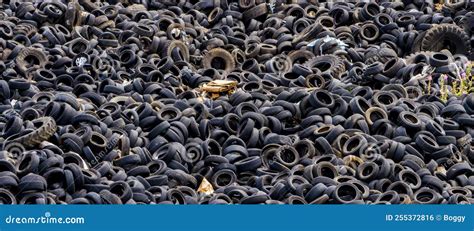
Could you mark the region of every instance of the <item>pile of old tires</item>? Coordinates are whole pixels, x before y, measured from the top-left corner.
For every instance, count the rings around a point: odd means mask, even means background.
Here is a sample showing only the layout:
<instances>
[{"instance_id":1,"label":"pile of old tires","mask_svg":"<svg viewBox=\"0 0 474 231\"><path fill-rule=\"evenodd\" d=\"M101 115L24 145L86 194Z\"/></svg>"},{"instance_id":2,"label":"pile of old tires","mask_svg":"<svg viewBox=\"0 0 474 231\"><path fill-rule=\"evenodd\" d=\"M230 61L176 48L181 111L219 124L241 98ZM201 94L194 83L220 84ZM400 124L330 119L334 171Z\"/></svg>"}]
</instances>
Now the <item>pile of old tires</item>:
<instances>
[{"instance_id":1,"label":"pile of old tires","mask_svg":"<svg viewBox=\"0 0 474 231\"><path fill-rule=\"evenodd\" d=\"M443 87L452 83L467 69L473 56L474 5L468 1L441 4L431 1L394 1L321 3L316 0L175 0L44 1L30 2L11 0L0 4L0 204L295 204L348 203L383 204L436 203L469 204L474 202L474 150L471 145L474 132L474 94L441 96ZM199 86L214 80L233 80L239 84L235 93L213 99L203 96ZM214 190L204 192L197 189L207 179Z\"/></svg>"}]
</instances>

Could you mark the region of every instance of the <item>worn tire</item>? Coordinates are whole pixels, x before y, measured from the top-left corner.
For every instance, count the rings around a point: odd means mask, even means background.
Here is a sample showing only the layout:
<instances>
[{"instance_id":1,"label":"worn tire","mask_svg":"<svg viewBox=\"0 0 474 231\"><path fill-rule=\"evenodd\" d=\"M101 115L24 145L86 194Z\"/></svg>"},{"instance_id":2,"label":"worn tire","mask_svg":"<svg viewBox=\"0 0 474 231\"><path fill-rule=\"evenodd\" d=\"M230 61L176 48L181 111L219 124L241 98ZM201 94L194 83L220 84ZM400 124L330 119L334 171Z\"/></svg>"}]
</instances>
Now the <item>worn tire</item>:
<instances>
[{"instance_id":1,"label":"worn tire","mask_svg":"<svg viewBox=\"0 0 474 231\"><path fill-rule=\"evenodd\" d=\"M25 72L30 68L34 67L38 68L46 66L45 65L48 60L45 54L41 50L33 48L23 48L19 53L16 58L16 65L19 70L23 73L27 73ZM35 62L34 62L32 67L31 62L27 61L32 59L30 58L35 58Z\"/></svg>"},{"instance_id":2,"label":"worn tire","mask_svg":"<svg viewBox=\"0 0 474 231\"><path fill-rule=\"evenodd\" d=\"M215 48L211 50L204 56L203 61L203 67L206 68L212 68L226 70L224 71L230 72L235 69L236 64L234 58L231 53L221 48ZM222 63L219 64L213 62L217 59L215 58L221 59L218 61Z\"/></svg>"},{"instance_id":3,"label":"worn tire","mask_svg":"<svg viewBox=\"0 0 474 231\"><path fill-rule=\"evenodd\" d=\"M334 77L335 78L339 78L341 74L346 70L345 66L341 58L337 56L333 55L321 55L323 56L318 56L309 60L305 63L306 66L312 69L313 68L319 69L322 73L327 73Z\"/></svg>"},{"instance_id":4,"label":"worn tire","mask_svg":"<svg viewBox=\"0 0 474 231\"><path fill-rule=\"evenodd\" d=\"M44 141L48 140L56 131L57 128L55 120L51 117L41 117L32 121L33 124L38 125L36 130L33 131L15 139L14 141L19 142L26 146L31 147L35 146L39 144Z\"/></svg>"},{"instance_id":5,"label":"worn tire","mask_svg":"<svg viewBox=\"0 0 474 231\"><path fill-rule=\"evenodd\" d=\"M375 48L368 50L365 54L366 59L365 63L368 65L377 62L385 63L391 59L396 58L398 57L397 53L393 50L389 48L381 47L377 48Z\"/></svg>"},{"instance_id":6,"label":"worn tire","mask_svg":"<svg viewBox=\"0 0 474 231\"><path fill-rule=\"evenodd\" d=\"M171 41L167 41L161 53L161 57L171 57L172 55L172 53L175 48L179 48L180 49L180 53L184 61L188 62L190 56L188 47L184 42L177 40L173 40Z\"/></svg>"},{"instance_id":7,"label":"worn tire","mask_svg":"<svg viewBox=\"0 0 474 231\"><path fill-rule=\"evenodd\" d=\"M434 53L431 51L418 51L420 52L416 52L409 55L404 58L407 64L418 63L419 59L422 58L427 60L425 61L428 61L430 56Z\"/></svg>"},{"instance_id":8,"label":"worn tire","mask_svg":"<svg viewBox=\"0 0 474 231\"><path fill-rule=\"evenodd\" d=\"M452 54L462 54L469 55L471 51L470 43L469 42L469 38L465 31L460 27L456 25L452 24L439 24L441 25L434 26L428 30L422 40L421 45L421 50L428 51L440 51L444 49L448 49Z\"/></svg>"},{"instance_id":9,"label":"worn tire","mask_svg":"<svg viewBox=\"0 0 474 231\"><path fill-rule=\"evenodd\" d=\"M422 42L424 37L426 33L426 31L419 33L416 37L412 45L412 47L411 52L413 53L420 52L422 49Z\"/></svg>"}]
</instances>

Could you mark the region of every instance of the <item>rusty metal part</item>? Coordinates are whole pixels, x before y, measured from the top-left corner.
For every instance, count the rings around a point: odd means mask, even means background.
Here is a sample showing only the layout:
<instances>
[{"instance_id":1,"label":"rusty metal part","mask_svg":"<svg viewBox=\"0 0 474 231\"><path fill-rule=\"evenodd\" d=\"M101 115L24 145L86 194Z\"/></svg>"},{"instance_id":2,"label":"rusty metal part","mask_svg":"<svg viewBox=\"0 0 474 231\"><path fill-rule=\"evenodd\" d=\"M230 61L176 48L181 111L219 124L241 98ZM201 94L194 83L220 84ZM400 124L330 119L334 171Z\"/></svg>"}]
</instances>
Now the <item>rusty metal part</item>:
<instances>
[{"instance_id":1,"label":"rusty metal part","mask_svg":"<svg viewBox=\"0 0 474 231\"><path fill-rule=\"evenodd\" d=\"M198 192L203 193L207 195L214 193L214 190L212 184L205 178L204 177L197 191Z\"/></svg>"},{"instance_id":2,"label":"rusty metal part","mask_svg":"<svg viewBox=\"0 0 474 231\"><path fill-rule=\"evenodd\" d=\"M215 80L203 85L200 89L200 90L204 95L213 99L215 99L223 95L229 95L235 92L235 91L237 87L237 83L236 81L224 80Z\"/></svg>"}]
</instances>

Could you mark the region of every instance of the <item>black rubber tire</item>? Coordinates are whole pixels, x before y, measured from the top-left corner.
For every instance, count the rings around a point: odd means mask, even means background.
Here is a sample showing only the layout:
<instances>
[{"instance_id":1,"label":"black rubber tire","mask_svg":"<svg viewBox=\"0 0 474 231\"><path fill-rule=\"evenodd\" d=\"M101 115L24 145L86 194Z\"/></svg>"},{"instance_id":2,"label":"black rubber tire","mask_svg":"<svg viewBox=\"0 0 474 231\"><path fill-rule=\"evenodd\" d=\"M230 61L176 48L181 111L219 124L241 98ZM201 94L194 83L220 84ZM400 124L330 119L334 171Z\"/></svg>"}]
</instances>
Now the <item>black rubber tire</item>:
<instances>
[{"instance_id":1,"label":"black rubber tire","mask_svg":"<svg viewBox=\"0 0 474 231\"><path fill-rule=\"evenodd\" d=\"M426 61L427 64L429 61L429 57L434 53L431 51L419 51L414 53L413 53L405 57L406 64L411 64L415 63L422 62Z\"/></svg>"},{"instance_id":2,"label":"black rubber tire","mask_svg":"<svg viewBox=\"0 0 474 231\"><path fill-rule=\"evenodd\" d=\"M293 44L297 44L301 42L302 41L307 41L313 39L323 30L323 26L322 25L318 23L314 23L314 24L306 28L301 32L297 35L296 35L292 41Z\"/></svg>"},{"instance_id":3,"label":"black rubber tire","mask_svg":"<svg viewBox=\"0 0 474 231\"><path fill-rule=\"evenodd\" d=\"M441 52L435 52L430 56L429 60L429 64L434 67L439 67L448 65L452 61L449 56Z\"/></svg>"},{"instance_id":4,"label":"black rubber tire","mask_svg":"<svg viewBox=\"0 0 474 231\"><path fill-rule=\"evenodd\" d=\"M368 24L364 24L361 28L361 32L360 35L362 38L363 39L369 42L373 42L373 41L377 40L380 34L379 29L375 24L371 23L366 23Z\"/></svg>"},{"instance_id":5,"label":"black rubber tire","mask_svg":"<svg viewBox=\"0 0 474 231\"><path fill-rule=\"evenodd\" d=\"M247 10L242 13L243 19L245 21L249 21L256 18L264 15L268 12L268 8L266 3L261 3Z\"/></svg>"},{"instance_id":6,"label":"black rubber tire","mask_svg":"<svg viewBox=\"0 0 474 231\"><path fill-rule=\"evenodd\" d=\"M48 140L56 131L57 128L55 120L51 117L42 117L32 121L33 124L41 123L41 124L37 129L18 138L13 141L19 142L25 145L25 146L32 147L37 145L44 141Z\"/></svg>"},{"instance_id":7,"label":"black rubber tire","mask_svg":"<svg viewBox=\"0 0 474 231\"><path fill-rule=\"evenodd\" d=\"M398 57L397 53L393 50L389 48L384 47L381 47L377 48L369 49L365 54L366 61L364 62L368 65L378 61L378 62L385 63L391 59L396 58Z\"/></svg>"},{"instance_id":8,"label":"black rubber tire","mask_svg":"<svg viewBox=\"0 0 474 231\"><path fill-rule=\"evenodd\" d=\"M434 26L426 32L421 43L421 49L425 51L440 51L444 49L448 49L451 53L456 54L460 54L471 55L471 49L469 39L469 37L464 30L460 27L456 25L452 24L439 24L441 25Z\"/></svg>"},{"instance_id":9,"label":"black rubber tire","mask_svg":"<svg viewBox=\"0 0 474 231\"><path fill-rule=\"evenodd\" d=\"M421 47L422 41L426 33L426 31L424 31L418 34L413 42L411 50L412 53L419 52L421 51Z\"/></svg>"},{"instance_id":10,"label":"black rubber tire","mask_svg":"<svg viewBox=\"0 0 474 231\"><path fill-rule=\"evenodd\" d=\"M335 78L339 78L341 75L346 69L342 59L337 56L333 55L321 55L323 56L318 56L306 62L305 65L312 69L313 68L319 69L322 73L327 73L331 75L331 76Z\"/></svg>"}]
</instances>

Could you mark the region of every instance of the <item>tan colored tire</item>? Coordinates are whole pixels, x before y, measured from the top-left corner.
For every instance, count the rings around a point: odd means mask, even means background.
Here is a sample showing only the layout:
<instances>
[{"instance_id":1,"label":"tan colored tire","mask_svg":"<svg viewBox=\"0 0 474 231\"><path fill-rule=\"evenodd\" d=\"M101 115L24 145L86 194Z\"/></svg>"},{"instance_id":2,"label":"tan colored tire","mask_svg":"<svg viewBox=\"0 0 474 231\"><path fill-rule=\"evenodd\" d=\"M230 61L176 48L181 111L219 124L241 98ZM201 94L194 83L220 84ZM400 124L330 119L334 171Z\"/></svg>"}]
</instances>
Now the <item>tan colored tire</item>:
<instances>
[{"instance_id":1,"label":"tan colored tire","mask_svg":"<svg viewBox=\"0 0 474 231\"><path fill-rule=\"evenodd\" d=\"M235 62L234 58L231 53L221 48L215 48L211 50L204 56L203 61L203 66L206 68L214 68L218 70L225 70L226 72L230 72L235 69Z\"/></svg>"}]
</instances>

